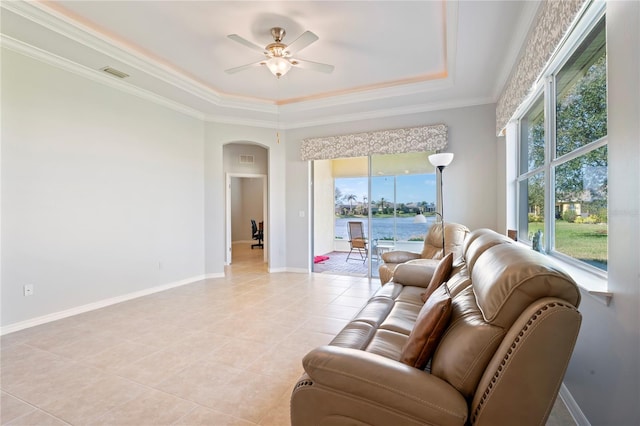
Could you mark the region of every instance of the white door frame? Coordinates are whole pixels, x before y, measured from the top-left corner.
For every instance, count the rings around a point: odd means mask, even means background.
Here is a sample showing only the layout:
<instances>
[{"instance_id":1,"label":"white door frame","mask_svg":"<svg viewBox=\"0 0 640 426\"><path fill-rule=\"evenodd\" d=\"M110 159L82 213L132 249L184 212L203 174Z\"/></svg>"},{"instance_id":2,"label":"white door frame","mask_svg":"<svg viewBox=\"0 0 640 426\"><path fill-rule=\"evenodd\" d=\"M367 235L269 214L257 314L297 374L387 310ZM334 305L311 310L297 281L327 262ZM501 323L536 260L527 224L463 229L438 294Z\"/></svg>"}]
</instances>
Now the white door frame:
<instances>
[{"instance_id":1,"label":"white door frame","mask_svg":"<svg viewBox=\"0 0 640 426\"><path fill-rule=\"evenodd\" d=\"M268 241L269 236L268 233L269 228L268 224L267 191L267 175L263 174L239 173L226 173L225 200L226 209L225 224L226 231L225 264L230 266L232 259L232 252L231 229L232 222L231 207L231 180L233 177L246 178L257 178L262 180L263 192L263 219L265 224L264 229L264 261L268 263L268 250L269 246Z\"/></svg>"}]
</instances>

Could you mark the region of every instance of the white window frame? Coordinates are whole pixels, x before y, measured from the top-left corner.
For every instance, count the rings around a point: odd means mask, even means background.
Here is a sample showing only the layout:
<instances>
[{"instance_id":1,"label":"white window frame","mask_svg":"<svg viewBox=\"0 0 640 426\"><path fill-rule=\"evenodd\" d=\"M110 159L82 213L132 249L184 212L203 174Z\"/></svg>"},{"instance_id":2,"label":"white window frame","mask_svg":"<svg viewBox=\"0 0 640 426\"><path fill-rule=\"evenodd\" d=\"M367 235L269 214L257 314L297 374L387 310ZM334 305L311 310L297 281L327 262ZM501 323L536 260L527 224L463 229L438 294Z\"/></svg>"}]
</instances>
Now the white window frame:
<instances>
[{"instance_id":1,"label":"white window frame","mask_svg":"<svg viewBox=\"0 0 640 426\"><path fill-rule=\"evenodd\" d=\"M572 160L608 144L608 135L587 144L559 157L555 158L556 147L555 122L556 97L555 88L555 76L559 73L575 51L580 45L591 33L606 14L606 2L594 2L584 14L576 25L571 34L557 50L554 54L527 98L516 111L514 118L517 122L516 148L517 162L515 182L516 182L516 229L521 230L521 214L519 210L521 201L520 187L522 182L533 176L543 173L544 177L544 226L543 245L547 254L556 258L564 263L592 274L599 278L606 280L608 276L607 271L598 268L559 252L555 250L554 242L555 236L555 168ZM544 164L533 169L525 171L520 170L521 163L522 135L521 120L540 97L543 96L544 112ZM523 235L518 239L531 246L528 235Z\"/></svg>"}]
</instances>

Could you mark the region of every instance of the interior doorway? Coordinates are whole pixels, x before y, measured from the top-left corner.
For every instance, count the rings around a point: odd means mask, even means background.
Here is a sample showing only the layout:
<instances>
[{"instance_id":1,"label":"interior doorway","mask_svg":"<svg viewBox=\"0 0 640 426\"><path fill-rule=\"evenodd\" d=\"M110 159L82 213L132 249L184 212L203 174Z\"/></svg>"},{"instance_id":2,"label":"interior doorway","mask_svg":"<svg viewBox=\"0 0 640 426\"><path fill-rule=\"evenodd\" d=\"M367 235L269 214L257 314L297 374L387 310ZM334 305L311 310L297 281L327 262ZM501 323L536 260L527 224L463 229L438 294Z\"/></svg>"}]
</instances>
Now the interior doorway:
<instances>
[{"instance_id":1,"label":"interior doorway","mask_svg":"<svg viewBox=\"0 0 640 426\"><path fill-rule=\"evenodd\" d=\"M262 223L263 233L262 247L254 247L263 253L262 257L264 262L268 260L267 191L267 176L259 174L237 173L226 173L226 257L225 262L228 266L234 262L233 249L234 243L241 243L246 245L259 243L254 238L251 221L253 220L258 224Z\"/></svg>"},{"instance_id":2,"label":"interior doorway","mask_svg":"<svg viewBox=\"0 0 640 426\"><path fill-rule=\"evenodd\" d=\"M220 232L224 232L225 256L224 263L228 265L237 260L233 255L234 241L237 248L245 245L250 249L251 244L257 242L252 239L251 219L264 224L263 238L263 248L254 248L252 257L260 256L263 263L268 263L270 246L270 232L268 212L268 199L269 149L263 145L246 141L237 141L223 145L223 157L224 191L225 205L220 207L225 209L225 228Z\"/></svg>"}]
</instances>

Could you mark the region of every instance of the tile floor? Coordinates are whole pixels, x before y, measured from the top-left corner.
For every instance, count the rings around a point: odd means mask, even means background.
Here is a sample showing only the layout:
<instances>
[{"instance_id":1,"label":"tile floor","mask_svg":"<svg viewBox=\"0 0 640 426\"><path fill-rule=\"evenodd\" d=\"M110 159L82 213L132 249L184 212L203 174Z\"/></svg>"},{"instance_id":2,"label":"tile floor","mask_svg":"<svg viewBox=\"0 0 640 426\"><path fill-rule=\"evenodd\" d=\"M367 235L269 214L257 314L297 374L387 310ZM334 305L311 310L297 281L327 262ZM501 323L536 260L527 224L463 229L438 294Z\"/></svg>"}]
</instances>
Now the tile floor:
<instances>
[{"instance_id":1,"label":"tile floor","mask_svg":"<svg viewBox=\"0 0 640 426\"><path fill-rule=\"evenodd\" d=\"M363 278L322 274L267 274L261 250L250 250L248 245L234 245L234 264L227 269L225 278L207 280L3 336L1 342L1 395L0 420L2 425L217 425L288 425L290 391L302 372L301 359L313 347L327 343L358 310L379 284ZM554 410L547 425L574 424L561 402Z\"/></svg>"}]
</instances>

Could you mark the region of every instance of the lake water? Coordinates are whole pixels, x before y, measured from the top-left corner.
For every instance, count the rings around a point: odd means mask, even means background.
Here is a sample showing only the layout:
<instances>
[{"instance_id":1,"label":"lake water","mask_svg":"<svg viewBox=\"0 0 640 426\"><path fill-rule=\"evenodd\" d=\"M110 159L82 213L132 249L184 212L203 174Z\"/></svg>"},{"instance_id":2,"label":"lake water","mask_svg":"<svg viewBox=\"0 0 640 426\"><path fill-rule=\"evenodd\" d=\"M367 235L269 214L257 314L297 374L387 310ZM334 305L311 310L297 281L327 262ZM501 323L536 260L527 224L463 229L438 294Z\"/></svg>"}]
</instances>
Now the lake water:
<instances>
[{"instance_id":1,"label":"lake water","mask_svg":"<svg viewBox=\"0 0 640 426\"><path fill-rule=\"evenodd\" d=\"M381 239L391 239L394 235L394 225L395 227L396 241L407 241L412 238L424 237L428 229L435 221L435 217L427 217L427 223L414 223L414 217L405 217L391 218L372 218L373 230L372 240ZM336 218L335 223L335 237L349 240L347 222L352 221L359 221L363 222L364 232L368 236L368 230L369 222L368 218Z\"/></svg>"}]
</instances>

